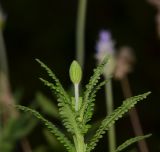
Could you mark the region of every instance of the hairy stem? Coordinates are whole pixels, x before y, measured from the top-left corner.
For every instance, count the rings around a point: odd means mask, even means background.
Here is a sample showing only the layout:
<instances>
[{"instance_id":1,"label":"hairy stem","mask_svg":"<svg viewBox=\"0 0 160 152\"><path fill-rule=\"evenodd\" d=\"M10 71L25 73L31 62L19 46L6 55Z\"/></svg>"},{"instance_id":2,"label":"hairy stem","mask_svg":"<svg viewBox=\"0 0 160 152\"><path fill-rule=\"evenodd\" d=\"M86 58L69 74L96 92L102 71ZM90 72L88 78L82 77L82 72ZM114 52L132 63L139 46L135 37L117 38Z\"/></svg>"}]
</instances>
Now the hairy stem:
<instances>
[{"instance_id":1,"label":"hairy stem","mask_svg":"<svg viewBox=\"0 0 160 152\"><path fill-rule=\"evenodd\" d=\"M78 8L77 21L76 37L76 58L80 64L83 69L84 63L84 59L85 43L85 22L86 14L87 0L79 0Z\"/></svg>"},{"instance_id":2,"label":"hairy stem","mask_svg":"<svg viewBox=\"0 0 160 152\"><path fill-rule=\"evenodd\" d=\"M112 86L112 82L111 80L109 81L108 82L105 87L106 93L106 103L107 115L110 115L113 111L113 101ZM108 134L109 150L109 152L111 152L115 151L116 147L116 142L115 131L115 127L114 125L109 129Z\"/></svg>"}]
</instances>

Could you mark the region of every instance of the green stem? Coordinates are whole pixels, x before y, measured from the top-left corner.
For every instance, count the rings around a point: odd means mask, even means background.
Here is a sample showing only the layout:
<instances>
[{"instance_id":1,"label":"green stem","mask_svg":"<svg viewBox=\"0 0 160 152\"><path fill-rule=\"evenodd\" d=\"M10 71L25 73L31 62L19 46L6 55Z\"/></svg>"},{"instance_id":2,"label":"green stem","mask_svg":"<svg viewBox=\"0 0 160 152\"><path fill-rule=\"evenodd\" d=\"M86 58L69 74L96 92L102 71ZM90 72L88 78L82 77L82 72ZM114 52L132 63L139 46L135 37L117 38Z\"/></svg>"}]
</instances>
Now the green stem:
<instances>
[{"instance_id":1,"label":"green stem","mask_svg":"<svg viewBox=\"0 0 160 152\"><path fill-rule=\"evenodd\" d=\"M86 147L84 141L84 136L80 134L76 133L77 134L73 137L75 145L76 151L77 152L85 152L86 151Z\"/></svg>"},{"instance_id":2,"label":"green stem","mask_svg":"<svg viewBox=\"0 0 160 152\"><path fill-rule=\"evenodd\" d=\"M79 0L78 9L77 22L76 37L76 58L80 64L83 69L84 63L84 59L85 43L85 26L86 14L87 0Z\"/></svg>"},{"instance_id":3,"label":"green stem","mask_svg":"<svg viewBox=\"0 0 160 152\"><path fill-rule=\"evenodd\" d=\"M79 84L74 84L75 94L75 111L78 111L79 103Z\"/></svg>"},{"instance_id":4,"label":"green stem","mask_svg":"<svg viewBox=\"0 0 160 152\"><path fill-rule=\"evenodd\" d=\"M113 106L114 108L113 101L112 86L112 80L110 80L106 85L105 87L106 91L106 101L107 115L110 115L113 111ZM109 152L111 152L115 151L116 147L116 143L115 130L115 126L112 126L108 132L108 136L109 148Z\"/></svg>"}]
</instances>

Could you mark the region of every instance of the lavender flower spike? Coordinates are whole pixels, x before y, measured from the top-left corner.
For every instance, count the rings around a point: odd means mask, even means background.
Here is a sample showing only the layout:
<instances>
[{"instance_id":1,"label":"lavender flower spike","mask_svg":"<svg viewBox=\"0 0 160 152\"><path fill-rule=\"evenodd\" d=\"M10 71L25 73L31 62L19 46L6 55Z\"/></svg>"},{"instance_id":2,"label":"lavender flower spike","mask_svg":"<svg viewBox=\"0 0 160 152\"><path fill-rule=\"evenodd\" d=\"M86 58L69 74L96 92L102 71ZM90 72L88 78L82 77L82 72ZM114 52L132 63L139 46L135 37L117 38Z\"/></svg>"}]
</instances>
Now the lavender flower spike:
<instances>
[{"instance_id":1,"label":"lavender flower spike","mask_svg":"<svg viewBox=\"0 0 160 152\"><path fill-rule=\"evenodd\" d=\"M106 55L110 55L110 60L108 64L106 66L104 70L104 75L107 76L112 75L115 69L115 63L116 65L115 58L115 44L114 39L113 41L111 35L110 31L105 30L101 30L103 31L100 31L99 35L99 39L96 45L96 59L98 60L98 64L99 63L103 60Z\"/></svg>"}]
</instances>

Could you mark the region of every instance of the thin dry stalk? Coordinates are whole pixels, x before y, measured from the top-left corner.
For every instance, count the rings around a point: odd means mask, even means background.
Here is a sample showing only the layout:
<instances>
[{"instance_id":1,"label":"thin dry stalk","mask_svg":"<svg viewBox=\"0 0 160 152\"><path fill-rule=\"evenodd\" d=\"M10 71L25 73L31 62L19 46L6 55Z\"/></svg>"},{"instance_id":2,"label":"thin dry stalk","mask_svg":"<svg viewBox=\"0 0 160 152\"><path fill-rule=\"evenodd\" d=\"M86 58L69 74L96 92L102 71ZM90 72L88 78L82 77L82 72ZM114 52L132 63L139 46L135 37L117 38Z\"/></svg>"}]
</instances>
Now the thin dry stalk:
<instances>
[{"instance_id":1,"label":"thin dry stalk","mask_svg":"<svg viewBox=\"0 0 160 152\"><path fill-rule=\"evenodd\" d=\"M10 88L9 75L8 65L6 51L5 45L3 37L3 33L2 31L3 27L1 25L4 24L5 20L3 17L3 13L0 6L0 103L5 109L7 109L9 104L11 108L8 114L8 110L4 111L3 115L2 116L3 124L5 127L5 124L10 116L17 118L19 115L15 108L12 108L15 106L11 106L15 104L14 99L14 98ZM22 145L23 152L32 152L30 145L27 139L25 138L24 137L21 141L21 145Z\"/></svg>"},{"instance_id":2,"label":"thin dry stalk","mask_svg":"<svg viewBox=\"0 0 160 152\"><path fill-rule=\"evenodd\" d=\"M136 109L137 108L131 108L133 109L129 111L129 115L130 117L131 123L133 127L134 132L136 136L142 136L144 135L143 132L139 118L138 113ZM121 84L124 96L126 97L124 98L128 98L132 96L131 88L127 77L126 77L121 80ZM147 144L145 140L141 140L143 141L139 141L138 144L138 145L140 152L149 152L149 150Z\"/></svg>"},{"instance_id":3,"label":"thin dry stalk","mask_svg":"<svg viewBox=\"0 0 160 152\"><path fill-rule=\"evenodd\" d=\"M133 70L132 67L135 61L135 57L131 48L127 47L122 47L118 55L117 56L117 67L115 71L115 78L119 80L121 83L122 88L123 92L125 98L128 98L132 96L132 93L128 78L127 77L128 73L129 73ZM135 107L134 107L129 113L130 118L133 129L136 136L142 136L144 135L143 132L139 118L138 113ZM141 140L143 141L139 141L138 144L140 152L149 152L147 145L145 140Z\"/></svg>"}]
</instances>

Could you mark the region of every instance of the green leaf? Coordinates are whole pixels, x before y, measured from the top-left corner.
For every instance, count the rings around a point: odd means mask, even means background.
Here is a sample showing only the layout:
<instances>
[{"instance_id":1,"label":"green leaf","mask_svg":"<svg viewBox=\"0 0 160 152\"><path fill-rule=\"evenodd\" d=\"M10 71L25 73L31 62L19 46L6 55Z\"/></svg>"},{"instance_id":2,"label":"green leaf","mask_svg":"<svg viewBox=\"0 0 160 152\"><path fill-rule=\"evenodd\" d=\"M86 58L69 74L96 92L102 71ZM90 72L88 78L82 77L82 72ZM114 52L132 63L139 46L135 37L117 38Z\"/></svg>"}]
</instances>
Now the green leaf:
<instances>
[{"instance_id":1,"label":"green leaf","mask_svg":"<svg viewBox=\"0 0 160 152\"><path fill-rule=\"evenodd\" d=\"M37 58L37 62L39 62L42 67L46 70L49 75L55 82L56 83L51 83L46 80L45 80L42 78L40 78L41 81L52 90L55 95L57 96L58 100L59 111L60 115L63 120L63 123L65 127L66 127L69 132L73 133L78 130L78 125L77 127L76 122L75 115L73 113L70 104L71 106L71 99L67 93L66 93L61 84L53 72L43 63L39 60ZM66 113L66 109L67 111L69 113ZM73 122L74 120L74 124Z\"/></svg>"},{"instance_id":2,"label":"green leaf","mask_svg":"<svg viewBox=\"0 0 160 152\"><path fill-rule=\"evenodd\" d=\"M144 136L139 136L129 139L119 146L118 147L115 152L120 152L129 146L135 143L136 142L137 142L146 138L148 138L153 134L149 134Z\"/></svg>"},{"instance_id":3,"label":"green leaf","mask_svg":"<svg viewBox=\"0 0 160 152\"><path fill-rule=\"evenodd\" d=\"M48 98L44 95L42 93L38 92L36 95L36 100L41 108L43 112L44 113L53 117L58 118L59 116L58 109L56 105Z\"/></svg>"},{"instance_id":4,"label":"green leaf","mask_svg":"<svg viewBox=\"0 0 160 152\"><path fill-rule=\"evenodd\" d=\"M38 112L30 108L25 107L23 106L17 105L16 108L25 112L30 113L42 122L43 122L43 123L49 130L52 134L54 134L61 143L64 144L64 145L68 151L69 152L75 152L75 149L73 145L70 140L66 137L65 136L56 126L47 120Z\"/></svg>"},{"instance_id":5,"label":"green leaf","mask_svg":"<svg viewBox=\"0 0 160 152\"><path fill-rule=\"evenodd\" d=\"M58 99L59 113L62 119L63 123L63 124L66 128L69 131L67 132L71 132L73 134L78 131L78 127L79 128L76 123L76 118L74 117L76 117L72 110L71 101L58 91L60 90L58 89L54 86L55 85L51 83L46 80L45 80L41 78L41 81L43 81L45 85L49 87L53 90L55 95L56 95Z\"/></svg>"},{"instance_id":6,"label":"green leaf","mask_svg":"<svg viewBox=\"0 0 160 152\"><path fill-rule=\"evenodd\" d=\"M63 93L63 92L60 88L56 87L53 83L51 83L46 80L42 78L39 79L44 83L44 85L50 88L57 97L57 98L61 99L59 101L62 103L66 103L70 104L71 102L71 100L69 96Z\"/></svg>"},{"instance_id":7,"label":"green leaf","mask_svg":"<svg viewBox=\"0 0 160 152\"><path fill-rule=\"evenodd\" d=\"M59 80L49 67L43 63L43 62L38 59L35 60L42 66L40 67L42 67L46 70L47 74L51 77L55 84L54 84L57 89L58 91L59 89L59 92L65 96L67 98L68 98L68 94L67 94Z\"/></svg>"},{"instance_id":8,"label":"green leaf","mask_svg":"<svg viewBox=\"0 0 160 152\"><path fill-rule=\"evenodd\" d=\"M80 113L81 117L84 117L84 114L89 104L90 100L90 96L92 93L92 92L97 84L99 80L101 75L103 72L104 67L108 61L109 60L109 56L108 56L106 57L105 57L101 64L95 69L94 68L94 73L92 77L91 75L91 77L88 84L86 86L86 91L84 92L83 101L84 103L81 109Z\"/></svg>"},{"instance_id":9,"label":"green leaf","mask_svg":"<svg viewBox=\"0 0 160 152\"><path fill-rule=\"evenodd\" d=\"M41 67L45 69L48 75L49 76L53 79L56 85L57 86L62 87L61 83L60 82L56 76L48 66L43 63L43 62L38 59L34 59L41 65Z\"/></svg>"},{"instance_id":10,"label":"green leaf","mask_svg":"<svg viewBox=\"0 0 160 152\"><path fill-rule=\"evenodd\" d=\"M75 114L68 105L66 105L64 106L59 109L61 117L62 117L62 121L64 126L66 127L67 131L72 133L74 135L76 133L80 133L80 130L78 124L77 126L76 116Z\"/></svg>"},{"instance_id":11,"label":"green leaf","mask_svg":"<svg viewBox=\"0 0 160 152\"><path fill-rule=\"evenodd\" d=\"M104 80L106 81L103 81L96 86L90 95L90 100L89 98L90 103L89 101L88 106L86 109L84 116L84 121L85 125L89 120L90 122L90 120L92 117L94 110L94 106L95 106L94 102L96 97L96 94L101 88L103 86L108 82L108 80Z\"/></svg>"},{"instance_id":12,"label":"green leaf","mask_svg":"<svg viewBox=\"0 0 160 152\"><path fill-rule=\"evenodd\" d=\"M47 129L44 129L43 132L44 135L48 144L49 144L49 148L50 147L55 151L59 151L61 148L61 152L63 150L64 152L64 149L59 142L56 137L51 134L50 133Z\"/></svg>"},{"instance_id":13,"label":"green leaf","mask_svg":"<svg viewBox=\"0 0 160 152\"><path fill-rule=\"evenodd\" d=\"M136 96L126 99L120 107L115 110L114 111L113 113L108 116L102 121L101 125L98 130L97 130L95 134L88 144L87 148L87 152L89 152L94 149L94 147L98 144L96 143L100 140L99 139L103 137L103 133L104 135L107 129L108 131L110 127L119 119L130 109L136 104L137 104L137 102L142 100L146 98L150 93L151 92L146 92L148 93L145 93L141 95Z\"/></svg>"},{"instance_id":14,"label":"green leaf","mask_svg":"<svg viewBox=\"0 0 160 152\"><path fill-rule=\"evenodd\" d=\"M15 141L22 138L23 137L27 136L35 127L37 123L37 120L33 119L30 119L29 114L28 116L25 112L25 114L22 114L19 118L15 120L13 125L11 129L12 133L9 134L9 137L12 137Z\"/></svg>"}]
</instances>

